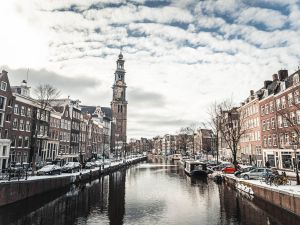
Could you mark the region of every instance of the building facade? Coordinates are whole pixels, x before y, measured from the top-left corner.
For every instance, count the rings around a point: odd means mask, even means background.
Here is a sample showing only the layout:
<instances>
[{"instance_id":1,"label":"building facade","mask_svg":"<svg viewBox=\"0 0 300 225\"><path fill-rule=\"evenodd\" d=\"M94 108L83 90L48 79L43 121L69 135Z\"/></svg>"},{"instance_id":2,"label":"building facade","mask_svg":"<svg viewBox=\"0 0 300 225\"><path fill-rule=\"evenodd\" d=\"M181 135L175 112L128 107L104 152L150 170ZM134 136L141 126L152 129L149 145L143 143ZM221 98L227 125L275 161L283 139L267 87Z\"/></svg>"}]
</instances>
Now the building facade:
<instances>
[{"instance_id":1,"label":"building facade","mask_svg":"<svg viewBox=\"0 0 300 225\"><path fill-rule=\"evenodd\" d=\"M261 129L260 116L259 95L252 90L251 90L249 96L242 104L238 110L240 114L240 117L242 117L241 124L243 131L240 141L239 146L240 144L240 161L245 164L252 164L258 166L263 166L261 138Z\"/></svg>"}]
</instances>

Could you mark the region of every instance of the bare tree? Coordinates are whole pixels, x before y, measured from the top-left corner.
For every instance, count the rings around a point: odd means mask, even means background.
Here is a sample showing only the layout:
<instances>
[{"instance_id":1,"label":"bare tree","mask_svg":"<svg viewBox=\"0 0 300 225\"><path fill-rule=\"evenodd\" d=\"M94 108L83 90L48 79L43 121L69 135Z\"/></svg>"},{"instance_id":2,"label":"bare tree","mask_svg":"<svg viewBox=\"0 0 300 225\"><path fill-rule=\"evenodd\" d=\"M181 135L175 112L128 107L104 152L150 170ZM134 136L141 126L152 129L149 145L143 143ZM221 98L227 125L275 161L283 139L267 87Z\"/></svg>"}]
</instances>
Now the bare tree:
<instances>
[{"instance_id":1,"label":"bare tree","mask_svg":"<svg viewBox=\"0 0 300 225\"><path fill-rule=\"evenodd\" d=\"M219 157L219 136L221 132L220 130L222 129L220 128L221 122L220 124L221 116L221 112L217 102L215 102L211 104L208 110L209 119L210 120L205 123L203 123L203 126L206 127L212 131L212 148L216 148L211 150L215 151L214 150L216 151L217 163L218 165Z\"/></svg>"},{"instance_id":2,"label":"bare tree","mask_svg":"<svg viewBox=\"0 0 300 225\"><path fill-rule=\"evenodd\" d=\"M283 148L285 146L282 146L281 139L282 141L287 133L288 137L290 132L291 134L291 138L292 142L290 143L286 143L287 145L291 145L291 146L295 145L296 147L300 145L300 135L299 116L300 108L298 96L297 97L296 102L292 99L288 99L288 107L280 105L279 109L274 112L277 114L278 121L277 132L278 147L279 146ZM294 167L296 171L296 175L297 185L300 185L300 180L298 172L299 166L299 161L298 163L296 152L295 154L295 159L293 163ZM277 120L274 125L275 126Z\"/></svg>"},{"instance_id":3,"label":"bare tree","mask_svg":"<svg viewBox=\"0 0 300 225\"><path fill-rule=\"evenodd\" d=\"M51 105L50 104L51 100L56 99L60 96L60 91L48 84L39 84L34 90L34 94L35 92L37 102L36 111L35 113L36 117L33 126L33 132L34 130L33 136L31 152L31 157L32 167L33 173L36 169L36 156L38 148L38 136L40 132L40 127L43 122L47 117L50 118L50 115L47 116L47 110L50 112ZM40 143L40 148L41 146L41 141Z\"/></svg>"},{"instance_id":4,"label":"bare tree","mask_svg":"<svg viewBox=\"0 0 300 225\"><path fill-rule=\"evenodd\" d=\"M213 131L216 135L218 139L222 138L228 147L231 151L234 165L237 165L237 160L238 144L241 138L244 133L244 129L242 129L243 119L245 117L238 112L236 107L233 107L231 100L226 100L220 103L214 103L211 108L210 111L211 118L210 125ZM219 141L217 145L219 148Z\"/></svg>"}]
</instances>

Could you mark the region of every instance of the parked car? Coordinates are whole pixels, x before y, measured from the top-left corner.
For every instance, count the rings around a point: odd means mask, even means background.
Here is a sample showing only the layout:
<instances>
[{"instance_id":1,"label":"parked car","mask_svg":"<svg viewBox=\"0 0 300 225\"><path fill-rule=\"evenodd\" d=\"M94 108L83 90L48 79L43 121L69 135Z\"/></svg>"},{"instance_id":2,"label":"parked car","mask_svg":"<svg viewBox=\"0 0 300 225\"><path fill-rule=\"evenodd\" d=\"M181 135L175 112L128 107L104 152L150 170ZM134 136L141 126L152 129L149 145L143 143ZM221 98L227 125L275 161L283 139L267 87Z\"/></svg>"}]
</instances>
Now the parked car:
<instances>
[{"instance_id":1,"label":"parked car","mask_svg":"<svg viewBox=\"0 0 300 225\"><path fill-rule=\"evenodd\" d=\"M235 176L240 177L241 174L247 172L248 172L256 168L255 166L249 166L239 165L239 169L234 173Z\"/></svg>"},{"instance_id":2,"label":"parked car","mask_svg":"<svg viewBox=\"0 0 300 225\"><path fill-rule=\"evenodd\" d=\"M96 168L97 167L101 167L103 165L103 161L102 160L99 160L95 161Z\"/></svg>"},{"instance_id":3,"label":"parked car","mask_svg":"<svg viewBox=\"0 0 300 225\"><path fill-rule=\"evenodd\" d=\"M91 169L95 168L95 164L91 162L86 162L84 168L87 169Z\"/></svg>"},{"instance_id":4,"label":"parked car","mask_svg":"<svg viewBox=\"0 0 300 225\"><path fill-rule=\"evenodd\" d=\"M224 168L222 170L223 173L232 174L234 174L236 170L237 169L233 166L235 165L230 165L228 166L227 166Z\"/></svg>"},{"instance_id":5,"label":"parked car","mask_svg":"<svg viewBox=\"0 0 300 225\"><path fill-rule=\"evenodd\" d=\"M62 168L60 166L56 165L47 165L43 167L37 171L37 175L48 175L61 174L61 172Z\"/></svg>"},{"instance_id":6,"label":"parked car","mask_svg":"<svg viewBox=\"0 0 300 225\"><path fill-rule=\"evenodd\" d=\"M111 165L111 163L110 159L105 159L104 161L104 165Z\"/></svg>"},{"instance_id":7,"label":"parked car","mask_svg":"<svg viewBox=\"0 0 300 225\"><path fill-rule=\"evenodd\" d=\"M258 178L265 176L268 172L268 174L272 174L272 170L267 168L258 168L254 169L248 172L242 173L240 176L245 179L260 179Z\"/></svg>"},{"instance_id":8,"label":"parked car","mask_svg":"<svg viewBox=\"0 0 300 225\"><path fill-rule=\"evenodd\" d=\"M228 166L233 166L234 167L232 163L228 162L220 162L219 165L214 166L210 166L211 169L215 171L220 171Z\"/></svg>"},{"instance_id":9,"label":"parked car","mask_svg":"<svg viewBox=\"0 0 300 225\"><path fill-rule=\"evenodd\" d=\"M75 172L79 172L80 170L81 165L80 164L79 162L69 162L65 164L62 168L62 172L67 172L68 174L68 172L72 173Z\"/></svg>"}]
</instances>

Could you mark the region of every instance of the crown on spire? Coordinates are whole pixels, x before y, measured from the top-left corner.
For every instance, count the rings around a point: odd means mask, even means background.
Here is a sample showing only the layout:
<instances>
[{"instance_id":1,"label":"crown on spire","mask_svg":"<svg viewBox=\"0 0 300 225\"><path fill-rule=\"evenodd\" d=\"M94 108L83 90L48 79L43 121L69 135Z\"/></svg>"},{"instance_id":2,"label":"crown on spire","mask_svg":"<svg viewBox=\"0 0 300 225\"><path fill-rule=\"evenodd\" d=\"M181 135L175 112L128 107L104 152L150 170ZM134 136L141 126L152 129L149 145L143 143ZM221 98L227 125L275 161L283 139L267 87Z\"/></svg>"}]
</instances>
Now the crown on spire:
<instances>
[{"instance_id":1,"label":"crown on spire","mask_svg":"<svg viewBox=\"0 0 300 225\"><path fill-rule=\"evenodd\" d=\"M119 59L123 59L122 48L121 46L120 49Z\"/></svg>"}]
</instances>

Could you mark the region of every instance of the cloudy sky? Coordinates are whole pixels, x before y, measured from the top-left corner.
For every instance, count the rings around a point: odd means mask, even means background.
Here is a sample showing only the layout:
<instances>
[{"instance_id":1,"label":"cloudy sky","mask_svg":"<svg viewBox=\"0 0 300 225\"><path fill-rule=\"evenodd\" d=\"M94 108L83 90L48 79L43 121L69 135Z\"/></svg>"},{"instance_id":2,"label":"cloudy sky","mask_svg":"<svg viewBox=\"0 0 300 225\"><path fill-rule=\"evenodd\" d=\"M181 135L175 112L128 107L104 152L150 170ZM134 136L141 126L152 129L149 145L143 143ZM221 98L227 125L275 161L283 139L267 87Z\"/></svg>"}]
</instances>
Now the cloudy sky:
<instances>
[{"instance_id":1,"label":"cloudy sky","mask_svg":"<svg viewBox=\"0 0 300 225\"><path fill-rule=\"evenodd\" d=\"M80 99L83 104L109 106L112 98L112 86L114 77L115 63L121 46L126 62L126 80L128 87L128 137L152 136L167 133L174 133L181 127L189 124L193 121L205 121L207 117L207 108L213 101L231 97L238 103L247 97L250 89L256 90L262 87L263 81L268 79L281 68L285 68L292 72L296 70L300 63L300 3L296 0L224 0L220 1L178 0L30 0L17 1L1 1L0 28L0 69L7 69L12 84L18 84L22 79L26 79L26 72L29 67L29 85L34 86L40 83L50 83L61 89L64 98L69 95L74 99Z\"/></svg>"}]
</instances>

